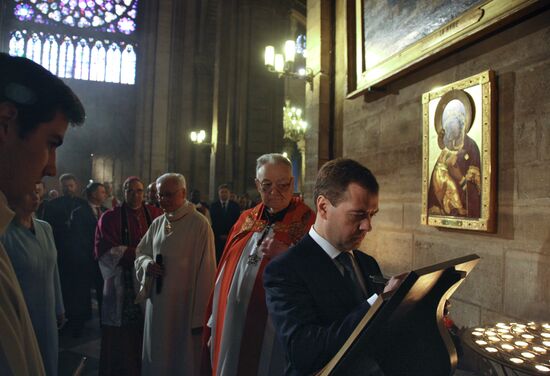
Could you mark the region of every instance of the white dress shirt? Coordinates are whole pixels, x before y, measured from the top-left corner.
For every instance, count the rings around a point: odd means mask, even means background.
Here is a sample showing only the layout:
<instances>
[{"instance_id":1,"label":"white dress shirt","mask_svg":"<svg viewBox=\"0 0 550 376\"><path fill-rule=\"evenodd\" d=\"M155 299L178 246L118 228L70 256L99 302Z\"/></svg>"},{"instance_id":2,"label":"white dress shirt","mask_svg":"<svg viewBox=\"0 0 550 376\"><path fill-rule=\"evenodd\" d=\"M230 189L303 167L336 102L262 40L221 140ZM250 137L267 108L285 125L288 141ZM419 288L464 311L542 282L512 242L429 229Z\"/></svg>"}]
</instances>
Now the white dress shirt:
<instances>
[{"instance_id":1,"label":"white dress shirt","mask_svg":"<svg viewBox=\"0 0 550 376\"><path fill-rule=\"evenodd\" d=\"M325 239L317 233L313 225L310 229L309 234L311 237L323 250L331 259L341 274L344 275L344 271L343 266L335 259L342 253ZM348 250L349 254L350 254L353 266L354 271L361 288L366 297L367 291L365 282L356 261L352 250ZM379 295L374 294L366 300L371 305L373 305Z\"/></svg>"}]
</instances>

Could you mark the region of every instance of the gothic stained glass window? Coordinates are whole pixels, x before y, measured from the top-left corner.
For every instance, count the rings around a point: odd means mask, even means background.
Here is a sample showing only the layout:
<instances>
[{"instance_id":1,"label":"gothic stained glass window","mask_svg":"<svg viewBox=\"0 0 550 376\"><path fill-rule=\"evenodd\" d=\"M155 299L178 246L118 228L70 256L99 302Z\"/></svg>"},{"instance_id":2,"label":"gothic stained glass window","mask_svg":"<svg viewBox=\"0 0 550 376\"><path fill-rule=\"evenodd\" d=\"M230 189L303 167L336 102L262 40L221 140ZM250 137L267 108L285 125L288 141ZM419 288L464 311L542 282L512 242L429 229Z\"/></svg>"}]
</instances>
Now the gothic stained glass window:
<instances>
[{"instance_id":1,"label":"gothic stained glass window","mask_svg":"<svg viewBox=\"0 0 550 376\"><path fill-rule=\"evenodd\" d=\"M296 47L296 53L304 56L305 58L306 52L306 35L302 34L300 34L296 39L295 45Z\"/></svg>"},{"instance_id":2,"label":"gothic stained glass window","mask_svg":"<svg viewBox=\"0 0 550 376\"><path fill-rule=\"evenodd\" d=\"M128 35L132 34L136 30L137 0L15 0L14 13L15 17L20 21L28 21L40 24L51 25L57 25L62 24L79 28L111 33L122 33Z\"/></svg>"},{"instance_id":3,"label":"gothic stained glass window","mask_svg":"<svg viewBox=\"0 0 550 376\"><path fill-rule=\"evenodd\" d=\"M12 0L14 17L18 22L18 29L10 32L9 51L11 55L24 56L35 61L61 77L85 80L118 83L133 85L135 81L136 61L137 61L135 37L138 0ZM52 33L51 30L59 30L60 34Z\"/></svg>"},{"instance_id":4,"label":"gothic stained glass window","mask_svg":"<svg viewBox=\"0 0 550 376\"><path fill-rule=\"evenodd\" d=\"M74 52L74 48L71 41L69 37L65 37L62 44L61 44L59 56L59 71L58 75L61 77L70 78L72 77L73 60Z\"/></svg>"},{"instance_id":5,"label":"gothic stained glass window","mask_svg":"<svg viewBox=\"0 0 550 376\"><path fill-rule=\"evenodd\" d=\"M126 84L135 84L135 73L136 59L136 55L131 45L127 45L122 54L122 67L126 68L122 70L121 79L121 83Z\"/></svg>"},{"instance_id":6,"label":"gothic stained glass window","mask_svg":"<svg viewBox=\"0 0 550 376\"><path fill-rule=\"evenodd\" d=\"M31 37L27 42L26 55L27 58L32 60L39 64L41 63L41 45L42 43L38 35L39 34L33 33Z\"/></svg>"},{"instance_id":7,"label":"gothic stained glass window","mask_svg":"<svg viewBox=\"0 0 550 376\"><path fill-rule=\"evenodd\" d=\"M89 76L88 75L88 71L90 55L90 50L87 43L85 39L81 39L81 40L77 42L77 46L75 52L75 73L74 77L77 79L82 79L87 80Z\"/></svg>"},{"instance_id":8,"label":"gothic stained glass window","mask_svg":"<svg viewBox=\"0 0 550 376\"><path fill-rule=\"evenodd\" d=\"M50 70L53 74L57 74L57 67L58 45L56 40L53 35L49 35L46 39L43 46L42 57L42 64L46 69Z\"/></svg>"},{"instance_id":9,"label":"gothic stained glass window","mask_svg":"<svg viewBox=\"0 0 550 376\"><path fill-rule=\"evenodd\" d=\"M90 76L90 80L95 81L104 81L105 79L106 54L106 52L102 42L101 41L97 41L92 49L91 53Z\"/></svg>"},{"instance_id":10,"label":"gothic stained glass window","mask_svg":"<svg viewBox=\"0 0 550 376\"><path fill-rule=\"evenodd\" d=\"M20 31L16 31L18 32L13 33L10 39L9 46L9 54L13 56L24 56L25 50L25 41L23 35Z\"/></svg>"},{"instance_id":11,"label":"gothic stained glass window","mask_svg":"<svg viewBox=\"0 0 550 376\"><path fill-rule=\"evenodd\" d=\"M115 44L111 44L107 52L107 58L106 73L105 82L113 82L117 83L120 82L120 75L121 53L120 48Z\"/></svg>"}]
</instances>

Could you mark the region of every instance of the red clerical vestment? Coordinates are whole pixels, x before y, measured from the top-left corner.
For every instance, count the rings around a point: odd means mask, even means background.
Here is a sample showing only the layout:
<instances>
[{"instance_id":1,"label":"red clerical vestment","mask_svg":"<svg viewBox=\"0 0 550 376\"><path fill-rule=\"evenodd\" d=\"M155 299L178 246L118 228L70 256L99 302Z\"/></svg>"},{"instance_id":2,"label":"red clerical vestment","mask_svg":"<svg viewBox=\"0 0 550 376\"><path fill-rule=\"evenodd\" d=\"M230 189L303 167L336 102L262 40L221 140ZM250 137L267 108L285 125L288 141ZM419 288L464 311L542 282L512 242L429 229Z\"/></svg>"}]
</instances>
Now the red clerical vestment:
<instances>
[{"instance_id":1,"label":"red clerical vestment","mask_svg":"<svg viewBox=\"0 0 550 376\"><path fill-rule=\"evenodd\" d=\"M116 375L130 375L139 374L140 370L143 324L143 317L140 307L134 303L135 298L134 283L135 275L134 264L136 248L152 221L164 213L161 209L145 204L138 209L131 209L125 203L109 210L102 215L96 229L95 254L100 266L104 280L102 313L102 334L99 375L103 376Z\"/></svg>"},{"instance_id":2,"label":"red clerical vestment","mask_svg":"<svg viewBox=\"0 0 550 376\"><path fill-rule=\"evenodd\" d=\"M217 270L216 283L207 311L207 324L204 335L202 375L266 375L279 374L284 367L284 355L277 341L273 327L268 317L262 278L265 267L276 254L264 253L260 250L261 243L269 237L288 246L285 250L300 240L309 230L315 219L315 214L309 207L300 201L293 199L286 210L270 217L264 213L265 207L262 203L242 213L232 229Z\"/></svg>"}]
</instances>

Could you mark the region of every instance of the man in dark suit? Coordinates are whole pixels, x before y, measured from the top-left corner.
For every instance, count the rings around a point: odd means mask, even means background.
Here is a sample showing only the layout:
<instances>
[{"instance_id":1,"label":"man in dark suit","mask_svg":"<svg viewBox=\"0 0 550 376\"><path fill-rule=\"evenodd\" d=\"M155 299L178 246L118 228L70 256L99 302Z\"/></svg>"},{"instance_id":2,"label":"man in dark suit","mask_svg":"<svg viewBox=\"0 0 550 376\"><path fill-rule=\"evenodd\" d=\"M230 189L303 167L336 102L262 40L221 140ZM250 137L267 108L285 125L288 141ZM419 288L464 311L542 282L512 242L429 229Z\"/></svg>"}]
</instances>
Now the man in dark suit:
<instances>
[{"instance_id":1,"label":"man in dark suit","mask_svg":"<svg viewBox=\"0 0 550 376\"><path fill-rule=\"evenodd\" d=\"M50 201L49 201L47 209L44 213L44 220L48 222L52 227L55 242L58 253L58 263L60 279L66 312L66 316L70 323L65 327L79 328L84 324L80 324L81 320L75 320L75 317L71 298L74 294L73 274L80 272L73 270L74 258L71 244L74 237L72 234L72 223L74 219L74 214L80 207L84 207L88 205L87 201L78 196L78 183L76 177L68 172L59 176L59 182L63 195ZM75 329L75 334L79 334L81 329Z\"/></svg>"},{"instance_id":2,"label":"man in dark suit","mask_svg":"<svg viewBox=\"0 0 550 376\"><path fill-rule=\"evenodd\" d=\"M94 256L94 248L95 232L98 221L102 213L107 210L103 205L107 195L104 185L97 182L91 182L85 189L87 203L79 206L73 210L71 215L72 219L70 227L69 243L68 247L69 251L66 256L65 285L64 298L68 317L73 336L77 337L81 334L85 321L91 318L91 287L96 290L99 312L101 312L103 281L97 262Z\"/></svg>"},{"instance_id":3,"label":"man in dark suit","mask_svg":"<svg viewBox=\"0 0 550 376\"><path fill-rule=\"evenodd\" d=\"M357 162L349 159L336 159L325 164L318 173L314 194L317 211L315 224L304 238L287 252L272 261L265 269L264 280L268 310L286 353L288 363L285 375L308 375L321 369L336 354L380 293L396 290L404 275L394 277L384 286L374 284L371 277L382 275L376 259L356 249L370 230L372 217L378 212L378 184L374 176L368 169ZM377 375L382 374L373 360L372 368L364 374Z\"/></svg>"},{"instance_id":4,"label":"man in dark suit","mask_svg":"<svg viewBox=\"0 0 550 376\"><path fill-rule=\"evenodd\" d=\"M230 199L230 192L228 184L223 184L218 187L218 194L219 200L212 204L210 210L210 214L212 221L212 226L215 238L216 254L216 261L219 262L229 233L232 227L239 217L240 215L240 208L238 204Z\"/></svg>"}]
</instances>

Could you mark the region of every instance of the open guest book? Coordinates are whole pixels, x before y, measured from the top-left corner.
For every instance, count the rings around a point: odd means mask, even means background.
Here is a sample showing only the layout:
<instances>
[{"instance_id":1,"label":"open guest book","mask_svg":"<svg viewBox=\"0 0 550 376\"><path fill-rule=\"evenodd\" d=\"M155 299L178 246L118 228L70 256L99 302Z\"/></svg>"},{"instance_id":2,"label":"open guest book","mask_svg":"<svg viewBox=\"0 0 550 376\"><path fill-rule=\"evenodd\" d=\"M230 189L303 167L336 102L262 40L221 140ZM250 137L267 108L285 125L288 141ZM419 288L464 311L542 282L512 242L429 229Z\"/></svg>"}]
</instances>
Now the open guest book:
<instances>
[{"instance_id":1,"label":"open guest book","mask_svg":"<svg viewBox=\"0 0 550 376\"><path fill-rule=\"evenodd\" d=\"M457 353L451 337L443 322L444 305L478 262L480 257L474 254L411 271L397 290L390 295L381 294L363 318L340 350L323 369L318 372L318 376L353 376L369 375L374 359L385 376L406 376L451 375L454 371L457 361Z\"/></svg>"}]
</instances>

